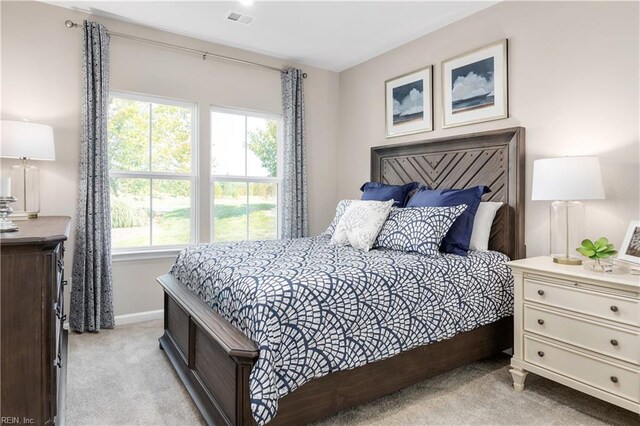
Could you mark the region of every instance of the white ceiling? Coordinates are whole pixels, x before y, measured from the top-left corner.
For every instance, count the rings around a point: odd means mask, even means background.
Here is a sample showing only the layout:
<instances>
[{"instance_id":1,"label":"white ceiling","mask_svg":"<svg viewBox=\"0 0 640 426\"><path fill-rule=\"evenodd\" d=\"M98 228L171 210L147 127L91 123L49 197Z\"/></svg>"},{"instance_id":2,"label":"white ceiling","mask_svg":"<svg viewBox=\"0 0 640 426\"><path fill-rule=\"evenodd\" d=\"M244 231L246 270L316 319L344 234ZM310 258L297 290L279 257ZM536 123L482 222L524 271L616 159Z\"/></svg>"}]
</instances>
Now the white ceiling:
<instances>
[{"instance_id":1,"label":"white ceiling","mask_svg":"<svg viewBox=\"0 0 640 426\"><path fill-rule=\"evenodd\" d=\"M251 6L244 6L238 1L181 2L107 1L54 1L48 3L86 11L208 41L244 49L273 56L298 63L336 71L344 70L492 5L498 1L326 1L322 2L300 1L279 2L257 1ZM225 17L232 11L247 14L256 19L249 25L228 21Z\"/></svg>"}]
</instances>

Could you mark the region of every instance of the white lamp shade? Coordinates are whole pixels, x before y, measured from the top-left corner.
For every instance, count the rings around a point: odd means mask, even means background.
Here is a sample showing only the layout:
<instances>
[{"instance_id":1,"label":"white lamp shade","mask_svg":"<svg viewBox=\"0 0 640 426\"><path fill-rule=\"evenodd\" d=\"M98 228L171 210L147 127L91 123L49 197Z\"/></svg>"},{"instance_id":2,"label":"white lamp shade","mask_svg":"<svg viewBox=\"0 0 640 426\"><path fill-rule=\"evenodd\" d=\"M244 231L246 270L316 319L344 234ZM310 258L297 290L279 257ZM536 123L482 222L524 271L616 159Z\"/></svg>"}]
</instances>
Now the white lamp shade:
<instances>
[{"instance_id":1,"label":"white lamp shade","mask_svg":"<svg viewBox=\"0 0 640 426\"><path fill-rule=\"evenodd\" d=\"M579 157L566 157L536 160L534 163L533 176L532 200L552 200L556 201L605 199L605 195L603 186L599 158L590 156L581 156Z\"/></svg>"},{"instance_id":2,"label":"white lamp shade","mask_svg":"<svg viewBox=\"0 0 640 426\"><path fill-rule=\"evenodd\" d=\"M53 128L48 125L22 121L2 120L2 138L0 148L0 156L7 158L27 158L33 160L55 160L55 150Z\"/></svg>"}]
</instances>

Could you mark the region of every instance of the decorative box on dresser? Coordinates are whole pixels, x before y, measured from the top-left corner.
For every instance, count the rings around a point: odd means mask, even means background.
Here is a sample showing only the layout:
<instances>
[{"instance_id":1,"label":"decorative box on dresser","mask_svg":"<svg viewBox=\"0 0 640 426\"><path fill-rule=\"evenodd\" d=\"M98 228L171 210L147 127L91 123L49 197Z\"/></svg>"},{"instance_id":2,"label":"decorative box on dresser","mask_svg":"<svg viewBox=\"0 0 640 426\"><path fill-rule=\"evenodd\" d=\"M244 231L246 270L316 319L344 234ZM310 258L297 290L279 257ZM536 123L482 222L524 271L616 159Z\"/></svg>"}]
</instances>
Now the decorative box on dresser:
<instances>
[{"instance_id":1,"label":"decorative box on dresser","mask_svg":"<svg viewBox=\"0 0 640 426\"><path fill-rule=\"evenodd\" d=\"M554 264L551 257L538 257L509 262L515 276L514 337L514 355L511 362L511 372L516 390L523 390L526 376L529 372L537 374L634 412L640 414L640 277L619 271L608 273L591 272L582 267Z\"/></svg>"},{"instance_id":2,"label":"decorative box on dresser","mask_svg":"<svg viewBox=\"0 0 640 426\"><path fill-rule=\"evenodd\" d=\"M0 234L1 316L0 328L1 338L1 398L0 409L3 423L47 425L64 424L64 397L65 393L67 332L62 328L66 317L64 313L64 244L69 234L70 217L41 217L37 219L18 221L19 231Z\"/></svg>"}]
</instances>

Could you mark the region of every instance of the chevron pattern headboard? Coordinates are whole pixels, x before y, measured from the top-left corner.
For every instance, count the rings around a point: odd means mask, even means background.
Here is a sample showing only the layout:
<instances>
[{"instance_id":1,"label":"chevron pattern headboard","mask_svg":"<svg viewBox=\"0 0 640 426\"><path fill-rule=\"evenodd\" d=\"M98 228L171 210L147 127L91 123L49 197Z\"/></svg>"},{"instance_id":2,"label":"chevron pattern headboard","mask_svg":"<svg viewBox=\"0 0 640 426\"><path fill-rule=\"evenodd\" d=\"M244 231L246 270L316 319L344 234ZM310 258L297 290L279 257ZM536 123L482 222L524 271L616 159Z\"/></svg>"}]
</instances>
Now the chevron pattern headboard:
<instances>
[{"instance_id":1,"label":"chevron pattern headboard","mask_svg":"<svg viewBox=\"0 0 640 426\"><path fill-rule=\"evenodd\" d=\"M525 179L524 175L525 129L521 127L513 128L409 143L380 146L371 149L371 180L391 184L400 184L417 181L431 188L464 188L480 185L487 185L493 191L483 197L483 201L500 201L504 204L497 214L493 224L489 245L490 249L505 253L512 259L525 258L524 229L524 201Z\"/></svg>"}]
</instances>

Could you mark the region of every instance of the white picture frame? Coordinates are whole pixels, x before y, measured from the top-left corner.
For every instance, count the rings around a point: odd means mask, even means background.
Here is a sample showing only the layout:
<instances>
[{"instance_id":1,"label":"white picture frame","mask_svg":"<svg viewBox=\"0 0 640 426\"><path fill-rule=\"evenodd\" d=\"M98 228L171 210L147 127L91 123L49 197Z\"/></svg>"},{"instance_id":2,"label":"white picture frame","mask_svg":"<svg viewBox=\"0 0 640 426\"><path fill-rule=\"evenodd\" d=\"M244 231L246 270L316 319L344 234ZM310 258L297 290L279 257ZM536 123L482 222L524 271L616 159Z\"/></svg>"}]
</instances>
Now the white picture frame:
<instances>
[{"instance_id":1,"label":"white picture frame","mask_svg":"<svg viewBox=\"0 0 640 426\"><path fill-rule=\"evenodd\" d=\"M385 81L385 126L387 138L424 132L433 131L433 65L426 67Z\"/></svg>"},{"instance_id":2,"label":"white picture frame","mask_svg":"<svg viewBox=\"0 0 640 426\"><path fill-rule=\"evenodd\" d=\"M442 93L443 129L476 123L508 118L508 57L507 38L497 42L446 60L441 63L442 79Z\"/></svg>"},{"instance_id":3,"label":"white picture frame","mask_svg":"<svg viewBox=\"0 0 640 426\"><path fill-rule=\"evenodd\" d=\"M618 255L618 260L640 265L640 220L636 220L630 222Z\"/></svg>"}]
</instances>

